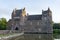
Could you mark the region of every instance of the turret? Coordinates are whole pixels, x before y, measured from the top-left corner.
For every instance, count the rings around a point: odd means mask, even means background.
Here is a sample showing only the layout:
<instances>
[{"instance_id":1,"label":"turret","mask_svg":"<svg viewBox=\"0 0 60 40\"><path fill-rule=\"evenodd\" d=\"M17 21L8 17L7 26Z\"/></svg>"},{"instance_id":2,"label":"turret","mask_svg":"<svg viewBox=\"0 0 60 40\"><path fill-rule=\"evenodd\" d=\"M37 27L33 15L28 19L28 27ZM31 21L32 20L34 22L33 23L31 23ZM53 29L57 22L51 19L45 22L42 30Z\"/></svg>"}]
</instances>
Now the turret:
<instances>
[{"instance_id":1,"label":"turret","mask_svg":"<svg viewBox=\"0 0 60 40\"><path fill-rule=\"evenodd\" d=\"M51 24L52 22L52 12L49 7L47 11L48 11L48 19Z\"/></svg>"},{"instance_id":2,"label":"turret","mask_svg":"<svg viewBox=\"0 0 60 40\"><path fill-rule=\"evenodd\" d=\"M46 9L46 11L42 10L42 20L49 20L47 19L51 20L50 19L52 20L52 13L49 7L47 11Z\"/></svg>"},{"instance_id":3,"label":"turret","mask_svg":"<svg viewBox=\"0 0 60 40\"><path fill-rule=\"evenodd\" d=\"M22 15L23 17L26 16L26 12L24 7L22 10Z\"/></svg>"},{"instance_id":4,"label":"turret","mask_svg":"<svg viewBox=\"0 0 60 40\"><path fill-rule=\"evenodd\" d=\"M48 11L48 16L52 16L52 11L50 9L49 7L47 11Z\"/></svg>"},{"instance_id":5,"label":"turret","mask_svg":"<svg viewBox=\"0 0 60 40\"><path fill-rule=\"evenodd\" d=\"M42 12L42 18L43 24L44 22L47 26L47 23L50 27L52 25L50 25L52 22L52 13L49 7L48 10L44 11L43 9Z\"/></svg>"},{"instance_id":6,"label":"turret","mask_svg":"<svg viewBox=\"0 0 60 40\"><path fill-rule=\"evenodd\" d=\"M43 30L45 27L45 30L42 31L49 33L52 33L52 13L49 7L48 10L44 11L43 9L42 12L42 16L43 28L44 26Z\"/></svg>"},{"instance_id":7,"label":"turret","mask_svg":"<svg viewBox=\"0 0 60 40\"><path fill-rule=\"evenodd\" d=\"M12 13L12 20L15 15L16 13L16 8L15 8Z\"/></svg>"},{"instance_id":8,"label":"turret","mask_svg":"<svg viewBox=\"0 0 60 40\"><path fill-rule=\"evenodd\" d=\"M48 8L48 12L51 12L50 8Z\"/></svg>"}]
</instances>

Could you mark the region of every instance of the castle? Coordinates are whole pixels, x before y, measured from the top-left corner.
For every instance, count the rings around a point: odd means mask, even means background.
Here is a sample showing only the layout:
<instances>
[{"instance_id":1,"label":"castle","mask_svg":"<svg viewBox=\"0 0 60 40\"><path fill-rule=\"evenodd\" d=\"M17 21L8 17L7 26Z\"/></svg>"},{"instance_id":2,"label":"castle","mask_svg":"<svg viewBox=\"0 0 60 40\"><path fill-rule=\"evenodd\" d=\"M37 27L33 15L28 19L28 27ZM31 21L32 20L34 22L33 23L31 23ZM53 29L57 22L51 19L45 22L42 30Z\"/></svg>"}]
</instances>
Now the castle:
<instances>
[{"instance_id":1,"label":"castle","mask_svg":"<svg viewBox=\"0 0 60 40\"><path fill-rule=\"evenodd\" d=\"M52 12L49 7L48 10L44 10L46 11L42 10L42 15L29 15L28 13L26 14L25 8L22 9L14 9L12 13L11 18L8 22L8 28L6 29L12 30L16 30L29 32L37 32L46 33L44 32L48 33L52 33Z\"/></svg>"}]
</instances>

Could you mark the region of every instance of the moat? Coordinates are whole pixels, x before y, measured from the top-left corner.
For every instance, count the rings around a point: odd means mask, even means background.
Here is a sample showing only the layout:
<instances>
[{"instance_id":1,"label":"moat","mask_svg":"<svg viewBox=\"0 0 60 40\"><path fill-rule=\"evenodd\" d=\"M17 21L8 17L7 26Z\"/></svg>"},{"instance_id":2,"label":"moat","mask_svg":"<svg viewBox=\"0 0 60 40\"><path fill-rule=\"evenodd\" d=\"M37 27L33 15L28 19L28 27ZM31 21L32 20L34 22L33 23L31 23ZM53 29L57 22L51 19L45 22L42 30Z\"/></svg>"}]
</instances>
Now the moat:
<instances>
[{"instance_id":1,"label":"moat","mask_svg":"<svg viewBox=\"0 0 60 40\"><path fill-rule=\"evenodd\" d=\"M8 36L3 37L5 36L1 37L0 36L0 40L59 40L60 39L60 35L56 35L49 33L27 33L21 32L23 33L16 33L12 35Z\"/></svg>"},{"instance_id":2,"label":"moat","mask_svg":"<svg viewBox=\"0 0 60 40\"><path fill-rule=\"evenodd\" d=\"M6 40L57 40L59 39L55 39L51 34L24 34L26 35L22 35L15 38L9 39Z\"/></svg>"}]
</instances>

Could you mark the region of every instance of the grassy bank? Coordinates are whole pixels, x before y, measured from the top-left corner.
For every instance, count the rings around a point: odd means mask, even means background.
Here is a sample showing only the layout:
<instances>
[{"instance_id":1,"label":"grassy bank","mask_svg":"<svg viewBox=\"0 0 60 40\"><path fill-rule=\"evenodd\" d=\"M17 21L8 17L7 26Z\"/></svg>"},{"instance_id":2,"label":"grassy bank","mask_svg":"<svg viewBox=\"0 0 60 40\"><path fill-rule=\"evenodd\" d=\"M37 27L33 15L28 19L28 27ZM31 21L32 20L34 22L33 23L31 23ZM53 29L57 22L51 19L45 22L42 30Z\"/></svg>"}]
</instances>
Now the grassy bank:
<instances>
[{"instance_id":1,"label":"grassy bank","mask_svg":"<svg viewBox=\"0 0 60 40\"><path fill-rule=\"evenodd\" d=\"M0 34L0 37L12 35L13 35L17 33L13 33L9 34Z\"/></svg>"}]
</instances>

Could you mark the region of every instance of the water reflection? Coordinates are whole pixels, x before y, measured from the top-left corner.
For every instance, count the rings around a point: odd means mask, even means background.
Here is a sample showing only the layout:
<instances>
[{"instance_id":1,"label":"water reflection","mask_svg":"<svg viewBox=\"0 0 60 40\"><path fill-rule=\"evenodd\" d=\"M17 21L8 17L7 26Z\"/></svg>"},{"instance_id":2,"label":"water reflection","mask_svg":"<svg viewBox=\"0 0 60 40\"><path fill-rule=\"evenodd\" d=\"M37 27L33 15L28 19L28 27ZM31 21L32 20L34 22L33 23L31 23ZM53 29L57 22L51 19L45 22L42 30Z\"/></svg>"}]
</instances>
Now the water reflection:
<instances>
[{"instance_id":1,"label":"water reflection","mask_svg":"<svg viewBox=\"0 0 60 40\"><path fill-rule=\"evenodd\" d=\"M24 39L27 40L53 40L53 38L52 34L24 34Z\"/></svg>"},{"instance_id":2,"label":"water reflection","mask_svg":"<svg viewBox=\"0 0 60 40\"><path fill-rule=\"evenodd\" d=\"M56 39L60 39L60 34L55 34L52 36Z\"/></svg>"},{"instance_id":3,"label":"water reflection","mask_svg":"<svg viewBox=\"0 0 60 40\"><path fill-rule=\"evenodd\" d=\"M60 39L54 39L56 40L60 40Z\"/></svg>"},{"instance_id":4,"label":"water reflection","mask_svg":"<svg viewBox=\"0 0 60 40\"><path fill-rule=\"evenodd\" d=\"M15 38L9 39L12 40L54 40L53 35L51 34L25 34L23 35Z\"/></svg>"}]
</instances>

